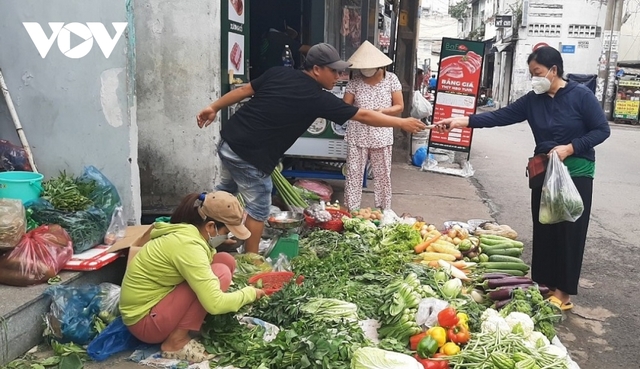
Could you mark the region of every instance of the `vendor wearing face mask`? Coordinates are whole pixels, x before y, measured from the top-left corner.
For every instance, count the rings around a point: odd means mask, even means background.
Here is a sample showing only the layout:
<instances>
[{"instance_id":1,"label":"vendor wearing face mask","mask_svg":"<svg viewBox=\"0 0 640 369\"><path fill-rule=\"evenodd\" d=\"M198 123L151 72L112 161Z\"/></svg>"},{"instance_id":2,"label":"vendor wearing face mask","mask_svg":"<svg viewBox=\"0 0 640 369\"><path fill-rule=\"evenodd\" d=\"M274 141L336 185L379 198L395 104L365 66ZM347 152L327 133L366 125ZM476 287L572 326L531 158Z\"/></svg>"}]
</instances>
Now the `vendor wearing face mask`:
<instances>
[{"instance_id":1,"label":"vendor wearing face mask","mask_svg":"<svg viewBox=\"0 0 640 369\"><path fill-rule=\"evenodd\" d=\"M160 344L163 358L201 362L212 358L206 352L203 345L189 336L189 331L199 331L206 315L236 312L242 307L264 296L264 291L250 286L227 294L236 265L234 257L226 253L216 253L215 249L226 240L229 232L241 240L249 238L250 233L243 223L243 210L238 201L233 195L221 191L213 193L191 194L185 197L172 215L169 223L155 223L150 233L150 239L135 256L127 268L122 285L120 303L120 309L124 323L135 337L148 344Z\"/></svg>"},{"instance_id":2,"label":"vendor wearing face mask","mask_svg":"<svg viewBox=\"0 0 640 369\"><path fill-rule=\"evenodd\" d=\"M533 250L531 274L533 280L550 288L552 293L548 300L565 311L574 307L569 296L577 294L578 286L591 209L593 181L595 169L595 147L610 136L610 128L602 109L593 93L583 85L563 79L563 61L560 53L552 47L542 47L535 50L528 58L532 91L504 108L491 112L457 118L450 118L436 123L441 131L464 127L481 128L505 126L526 120L531 128L536 144L534 154L551 154L554 150L567 167L584 204L584 210L578 221L553 224L540 224L539 213L542 185L533 185L531 192L531 203L533 222Z\"/></svg>"},{"instance_id":3,"label":"vendor wearing face mask","mask_svg":"<svg viewBox=\"0 0 640 369\"><path fill-rule=\"evenodd\" d=\"M347 164L347 170L344 199L348 209L355 210L361 207L363 177L367 162L371 164L375 178L374 187L374 195L375 207L385 210L390 209L392 193L390 176L392 159L393 128L369 126L356 121L349 121L346 132L345 139L348 145ZM365 41L347 62L352 63L352 77L347 85L344 97L344 101L359 108L375 110L387 115L394 116L400 115L404 108L401 84L395 74L385 71L384 68L392 63L391 59L369 42Z\"/></svg>"}]
</instances>

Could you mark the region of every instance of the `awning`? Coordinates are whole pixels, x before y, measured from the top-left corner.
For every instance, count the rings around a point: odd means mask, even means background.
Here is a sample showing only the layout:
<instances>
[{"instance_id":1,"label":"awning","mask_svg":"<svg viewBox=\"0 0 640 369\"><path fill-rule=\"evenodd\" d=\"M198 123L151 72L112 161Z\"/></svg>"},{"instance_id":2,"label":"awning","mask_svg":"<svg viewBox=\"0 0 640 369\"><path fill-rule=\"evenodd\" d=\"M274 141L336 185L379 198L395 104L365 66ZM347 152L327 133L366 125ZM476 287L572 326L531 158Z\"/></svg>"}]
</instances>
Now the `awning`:
<instances>
[{"instance_id":1,"label":"awning","mask_svg":"<svg viewBox=\"0 0 640 369\"><path fill-rule=\"evenodd\" d=\"M504 51L511 46L514 45L514 42L507 42L505 43L495 43L493 46L492 50L499 53Z\"/></svg>"}]
</instances>

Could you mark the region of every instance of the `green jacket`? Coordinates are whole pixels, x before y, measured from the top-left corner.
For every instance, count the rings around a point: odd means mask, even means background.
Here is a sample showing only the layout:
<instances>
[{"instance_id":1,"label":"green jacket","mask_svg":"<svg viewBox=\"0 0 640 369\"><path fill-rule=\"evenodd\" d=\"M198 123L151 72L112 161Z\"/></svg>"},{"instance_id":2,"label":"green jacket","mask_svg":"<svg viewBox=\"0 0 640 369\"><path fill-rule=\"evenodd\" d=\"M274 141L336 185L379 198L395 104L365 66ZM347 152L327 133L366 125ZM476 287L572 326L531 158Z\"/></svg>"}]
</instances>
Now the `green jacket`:
<instances>
[{"instance_id":1,"label":"green jacket","mask_svg":"<svg viewBox=\"0 0 640 369\"><path fill-rule=\"evenodd\" d=\"M123 281L119 306L125 325L132 326L146 316L151 310L179 284L186 281L195 293L205 310L211 314L221 314L238 311L241 307L256 300L256 295L254 287L246 287L239 291L226 293L221 290L219 280L212 271L211 265L215 250L211 249L195 226L184 224L155 223L149 240L128 265Z\"/></svg>"}]
</instances>

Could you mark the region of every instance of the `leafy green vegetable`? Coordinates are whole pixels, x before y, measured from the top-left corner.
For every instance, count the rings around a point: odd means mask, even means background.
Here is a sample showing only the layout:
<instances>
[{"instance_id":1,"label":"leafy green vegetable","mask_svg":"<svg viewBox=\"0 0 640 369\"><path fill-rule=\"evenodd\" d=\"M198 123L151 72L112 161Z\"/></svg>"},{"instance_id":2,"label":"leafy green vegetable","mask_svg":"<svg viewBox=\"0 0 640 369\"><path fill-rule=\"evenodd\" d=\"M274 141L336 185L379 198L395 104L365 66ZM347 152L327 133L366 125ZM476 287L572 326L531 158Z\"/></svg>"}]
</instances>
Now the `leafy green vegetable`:
<instances>
[{"instance_id":1,"label":"leafy green vegetable","mask_svg":"<svg viewBox=\"0 0 640 369\"><path fill-rule=\"evenodd\" d=\"M535 330L540 331L551 341L556 334L555 324L559 323L562 317L561 312L557 307L545 300L537 287L529 287L526 291L520 288L513 290L511 301L500 310L500 314L504 317L508 316L512 312L520 312L531 316L535 324Z\"/></svg>"},{"instance_id":2,"label":"leafy green vegetable","mask_svg":"<svg viewBox=\"0 0 640 369\"><path fill-rule=\"evenodd\" d=\"M92 205L92 201L88 197L80 191L76 180L72 175L68 175L63 170L59 176L48 180L42 183L43 191L41 197L51 203L55 209L72 212L77 211L86 210Z\"/></svg>"},{"instance_id":3,"label":"leafy green vegetable","mask_svg":"<svg viewBox=\"0 0 640 369\"><path fill-rule=\"evenodd\" d=\"M207 329L203 336L206 349L220 358L217 366L233 365L237 367L256 369L271 368L331 368L348 369L354 351L361 347L372 345L364 336L357 322L350 322L342 320L326 321L299 321L291 324L290 328L281 330L270 343L260 338L264 331L261 327L249 328L238 323L231 315L226 316L208 317L205 325Z\"/></svg>"}]
</instances>

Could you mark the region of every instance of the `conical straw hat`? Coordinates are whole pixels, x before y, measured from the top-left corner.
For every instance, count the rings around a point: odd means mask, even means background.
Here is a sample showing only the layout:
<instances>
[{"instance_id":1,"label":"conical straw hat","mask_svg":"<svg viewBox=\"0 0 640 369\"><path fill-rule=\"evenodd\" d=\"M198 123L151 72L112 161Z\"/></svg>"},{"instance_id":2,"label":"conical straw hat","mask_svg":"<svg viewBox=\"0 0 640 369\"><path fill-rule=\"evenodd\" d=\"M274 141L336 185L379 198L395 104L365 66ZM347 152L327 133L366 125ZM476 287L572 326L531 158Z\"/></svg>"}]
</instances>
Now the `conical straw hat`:
<instances>
[{"instance_id":1,"label":"conical straw hat","mask_svg":"<svg viewBox=\"0 0 640 369\"><path fill-rule=\"evenodd\" d=\"M347 61L352 64L350 68L353 69L362 69L383 67L393 63L393 61L381 51L368 41L364 41L364 42Z\"/></svg>"}]
</instances>

